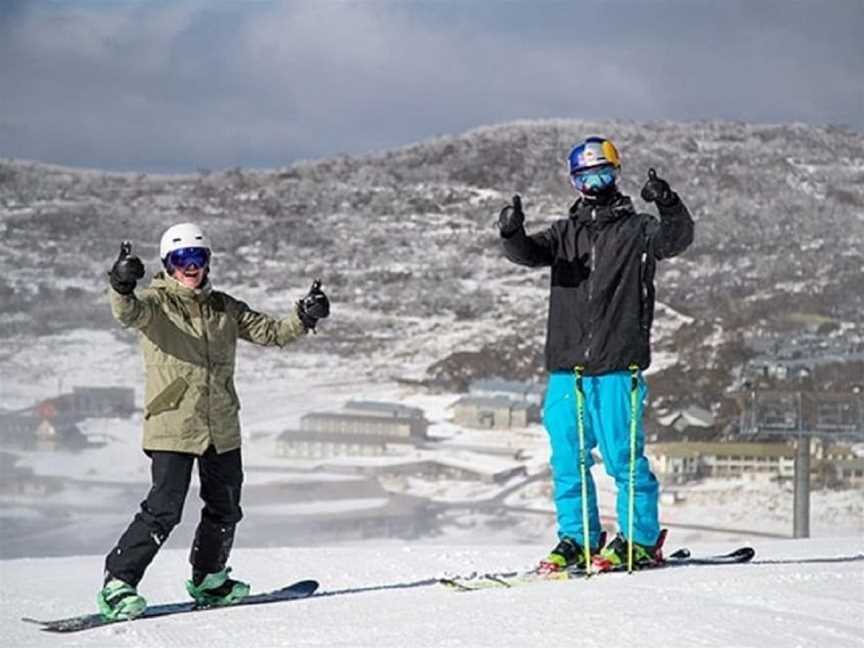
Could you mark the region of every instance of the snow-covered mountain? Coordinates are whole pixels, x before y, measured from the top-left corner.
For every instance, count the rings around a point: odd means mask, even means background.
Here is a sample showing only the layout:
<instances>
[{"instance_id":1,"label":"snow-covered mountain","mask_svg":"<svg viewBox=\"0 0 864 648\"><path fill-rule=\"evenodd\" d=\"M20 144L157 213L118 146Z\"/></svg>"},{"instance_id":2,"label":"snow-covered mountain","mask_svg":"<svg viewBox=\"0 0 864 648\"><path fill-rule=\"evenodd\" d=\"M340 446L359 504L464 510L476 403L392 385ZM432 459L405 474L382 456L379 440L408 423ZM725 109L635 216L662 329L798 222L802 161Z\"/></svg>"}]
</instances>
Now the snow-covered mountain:
<instances>
[{"instance_id":1,"label":"snow-covered mountain","mask_svg":"<svg viewBox=\"0 0 864 648\"><path fill-rule=\"evenodd\" d=\"M593 122L560 120L512 123L439 138L391 151L296 164L282 169L209 171L183 176L102 173L11 160L0 164L0 336L5 341L0 362L38 336L71 328L115 329L104 300L105 276L121 239L131 239L151 270L157 269L156 241L164 227L183 219L202 223L216 241L215 282L264 310L285 311L315 277L321 277L334 302L333 316L306 348L331 354L373 379L413 378L457 386L477 375L540 377L548 275L512 266L501 257L494 223L496 213L516 191L524 196L530 231L565 213L572 196L562 161L575 140L599 132L617 141L624 160L623 189L636 198L648 167L655 167L687 201L697 221L697 240L685 256L660 264L653 392L654 406L701 405L718 415L722 427L738 414L728 390L739 380L742 364L754 354L749 339L774 335L787 339L815 330L848 355L851 361L823 363L815 379L819 388L843 387L864 372L861 275L864 244L864 135L836 128L720 122L684 123Z\"/></svg>"},{"instance_id":2,"label":"snow-covered mountain","mask_svg":"<svg viewBox=\"0 0 864 648\"><path fill-rule=\"evenodd\" d=\"M814 559L862 555L864 545L860 538L800 541L757 541L757 560L781 563L689 568L601 576L590 580L539 584L511 589L458 593L436 585L405 589L374 588L447 574L519 568L534 563L542 547L488 545L481 548L384 545L379 547L237 550L232 557L235 574L251 581L256 589L267 590L305 577L320 580L322 593L350 590L341 594L272 605L220 610L120 624L66 636L46 635L36 626L19 621L21 617L54 618L93 611L102 558L90 556L0 562L0 634L6 647L89 646L183 648L219 646L389 648L463 647L484 648L647 646L669 648L818 648L861 648L864 644L864 562L808 562ZM185 551L170 550L161 552L139 588L152 604L187 599L182 583L188 572ZM692 546L693 551L729 550L722 545Z\"/></svg>"}]
</instances>

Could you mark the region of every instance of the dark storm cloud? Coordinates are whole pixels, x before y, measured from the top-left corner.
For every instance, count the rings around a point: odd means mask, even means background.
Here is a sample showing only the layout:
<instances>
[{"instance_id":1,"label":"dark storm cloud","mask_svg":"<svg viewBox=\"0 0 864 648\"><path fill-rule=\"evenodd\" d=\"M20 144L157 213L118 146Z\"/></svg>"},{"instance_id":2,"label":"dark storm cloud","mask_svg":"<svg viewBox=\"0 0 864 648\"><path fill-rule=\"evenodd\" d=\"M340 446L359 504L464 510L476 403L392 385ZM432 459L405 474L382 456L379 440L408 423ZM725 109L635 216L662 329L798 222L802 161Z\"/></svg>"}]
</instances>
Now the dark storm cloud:
<instances>
[{"instance_id":1,"label":"dark storm cloud","mask_svg":"<svg viewBox=\"0 0 864 648\"><path fill-rule=\"evenodd\" d=\"M276 166L299 158L382 148L506 119L545 117L668 119L730 118L743 120L839 123L864 128L864 52L859 42L864 26L864 7L859 0L848 2L567 2L443 1L433 2L77 2L8 3L0 13L0 155L112 168L177 170L238 165Z\"/></svg>"}]
</instances>

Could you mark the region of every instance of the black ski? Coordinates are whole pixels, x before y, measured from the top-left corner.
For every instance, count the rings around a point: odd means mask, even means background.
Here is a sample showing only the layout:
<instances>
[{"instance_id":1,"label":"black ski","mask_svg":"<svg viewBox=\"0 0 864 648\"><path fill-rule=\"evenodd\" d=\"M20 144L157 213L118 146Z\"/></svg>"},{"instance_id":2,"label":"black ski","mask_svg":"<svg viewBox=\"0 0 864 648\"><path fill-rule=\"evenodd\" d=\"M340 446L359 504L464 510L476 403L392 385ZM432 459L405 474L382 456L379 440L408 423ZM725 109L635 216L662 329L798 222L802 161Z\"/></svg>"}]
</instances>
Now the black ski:
<instances>
[{"instance_id":1,"label":"black ski","mask_svg":"<svg viewBox=\"0 0 864 648\"><path fill-rule=\"evenodd\" d=\"M602 571L593 570L590 574L583 569L573 569L547 574L540 574L535 571L476 574L438 579L439 583L458 591L473 591L483 589L516 587L536 583L580 579L603 574L627 572L626 565L619 568ZM673 567L700 566L715 566L748 563L755 557L755 550L750 547L742 547L728 553L703 556L691 556L689 549L679 549L660 563L640 567L637 571L655 570Z\"/></svg>"},{"instance_id":2,"label":"black ski","mask_svg":"<svg viewBox=\"0 0 864 648\"><path fill-rule=\"evenodd\" d=\"M109 625L164 616L218 609L224 609L217 606L201 606L189 601L148 606L142 614L134 619L110 621L105 619L99 614L90 614L70 617L63 619L45 621L24 617L23 621L42 625L41 629L48 632L65 633L76 632ZM306 598L313 595L319 586L318 582L313 580L303 580L277 590L251 595L230 606L233 607L274 603Z\"/></svg>"}]
</instances>

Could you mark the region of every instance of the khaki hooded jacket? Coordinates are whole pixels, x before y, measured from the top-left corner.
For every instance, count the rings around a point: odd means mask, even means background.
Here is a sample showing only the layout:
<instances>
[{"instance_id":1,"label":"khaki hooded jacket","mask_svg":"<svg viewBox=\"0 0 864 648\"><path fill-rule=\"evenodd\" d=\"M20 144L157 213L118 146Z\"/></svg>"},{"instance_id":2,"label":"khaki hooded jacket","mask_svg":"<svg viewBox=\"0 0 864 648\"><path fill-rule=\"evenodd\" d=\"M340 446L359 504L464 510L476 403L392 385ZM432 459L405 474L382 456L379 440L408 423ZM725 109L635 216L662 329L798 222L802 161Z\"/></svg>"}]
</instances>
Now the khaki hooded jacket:
<instances>
[{"instance_id":1,"label":"khaki hooded jacket","mask_svg":"<svg viewBox=\"0 0 864 648\"><path fill-rule=\"evenodd\" d=\"M149 287L126 297L110 290L113 316L126 328L139 330L146 374L143 446L145 450L168 450L202 455L212 443L219 454L241 447L241 438L238 412L240 405L234 384L236 346L238 338L260 345L283 347L307 332L295 312L280 320L255 311L226 293L212 290L208 280L200 289L189 289L160 271L153 279Z\"/></svg>"}]
</instances>

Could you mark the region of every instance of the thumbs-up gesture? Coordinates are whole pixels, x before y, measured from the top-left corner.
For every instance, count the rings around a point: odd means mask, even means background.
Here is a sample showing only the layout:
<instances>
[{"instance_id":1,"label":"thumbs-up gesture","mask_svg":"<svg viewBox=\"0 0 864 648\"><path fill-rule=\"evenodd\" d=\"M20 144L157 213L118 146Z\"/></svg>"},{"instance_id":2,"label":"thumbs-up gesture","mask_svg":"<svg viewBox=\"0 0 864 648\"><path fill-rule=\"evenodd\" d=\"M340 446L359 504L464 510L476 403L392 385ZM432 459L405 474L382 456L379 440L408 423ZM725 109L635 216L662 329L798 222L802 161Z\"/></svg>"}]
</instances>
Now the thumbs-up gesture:
<instances>
[{"instance_id":1,"label":"thumbs-up gesture","mask_svg":"<svg viewBox=\"0 0 864 648\"><path fill-rule=\"evenodd\" d=\"M121 245L120 252L111 270L108 274L110 283L113 289L118 293L122 295L129 295L133 293L139 279L143 278L145 271L144 265L137 256L132 255L132 246L130 241L123 241Z\"/></svg>"},{"instance_id":2,"label":"thumbs-up gesture","mask_svg":"<svg viewBox=\"0 0 864 648\"><path fill-rule=\"evenodd\" d=\"M326 295L321 289L321 281L316 279L307 295L297 302L296 310L298 315L307 331L315 331L318 320L323 319L328 317L330 312L330 305L329 300Z\"/></svg>"},{"instance_id":3,"label":"thumbs-up gesture","mask_svg":"<svg viewBox=\"0 0 864 648\"><path fill-rule=\"evenodd\" d=\"M654 202L661 206L668 206L673 204L676 200L676 196L671 190L669 183L663 179L657 176L655 169L650 168L648 172L648 180L643 187L641 191L641 198L647 202Z\"/></svg>"},{"instance_id":4,"label":"thumbs-up gesture","mask_svg":"<svg viewBox=\"0 0 864 648\"><path fill-rule=\"evenodd\" d=\"M521 198L519 195L514 195L512 203L503 208L499 214L498 226L500 233L503 238L509 238L519 230L524 224L525 217L522 209Z\"/></svg>"}]
</instances>

